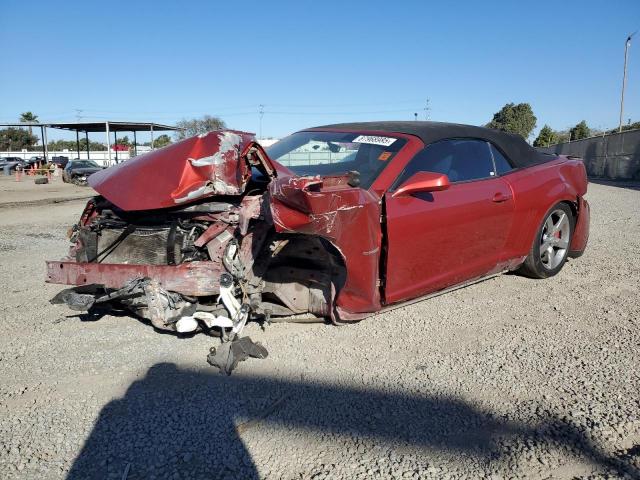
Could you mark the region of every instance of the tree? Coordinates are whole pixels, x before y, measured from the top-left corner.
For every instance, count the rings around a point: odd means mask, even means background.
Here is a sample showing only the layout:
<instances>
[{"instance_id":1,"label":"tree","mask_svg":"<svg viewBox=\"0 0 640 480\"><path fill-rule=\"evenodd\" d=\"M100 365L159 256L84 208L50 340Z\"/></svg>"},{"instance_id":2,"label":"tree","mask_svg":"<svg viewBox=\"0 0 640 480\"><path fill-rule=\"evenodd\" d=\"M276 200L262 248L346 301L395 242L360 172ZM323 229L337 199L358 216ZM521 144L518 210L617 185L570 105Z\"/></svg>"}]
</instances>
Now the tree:
<instances>
[{"instance_id":1,"label":"tree","mask_svg":"<svg viewBox=\"0 0 640 480\"><path fill-rule=\"evenodd\" d=\"M38 116L29 111L27 112L23 112L20 116L20 122L23 123L38 123Z\"/></svg>"},{"instance_id":2,"label":"tree","mask_svg":"<svg viewBox=\"0 0 640 480\"><path fill-rule=\"evenodd\" d=\"M629 123L622 126L622 131L640 129L640 120L639 122ZM620 129L616 128L607 131L604 133L609 134L618 133ZM593 132L591 136L594 136Z\"/></svg>"},{"instance_id":3,"label":"tree","mask_svg":"<svg viewBox=\"0 0 640 480\"><path fill-rule=\"evenodd\" d=\"M0 151L7 151L27 149L38 142L38 138L27 130L19 128L10 127L0 131Z\"/></svg>"},{"instance_id":4,"label":"tree","mask_svg":"<svg viewBox=\"0 0 640 480\"><path fill-rule=\"evenodd\" d=\"M553 144L558 143L558 137L557 133L545 124L539 133L537 138L534 140L533 145L535 147L547 147Z\"/></svg>"},{"instance_id":5,"label":"tree","mask_svg":"<svg viewBox=\"0 0 640 480\"><path fill-rule=\"evenodd\" d=\"M564 131L560 131L556 132L557 138L557 143L565 143L570 141L570 131L568 130L562 130Z\"/></svg>"},{"instance_id":6,"label":"tree","mask_svg":"<svg viewBox=\"0 0 640 480\"><path fill-rule=\"evenodd\" d=\"M77 146L75 141L67 140L50 140L47 146L50 151L61 151L66 149L69 150L76 150Z\"/></svg>"},{"instance_id":7,"label":"tree","mask_svg":"<svg viewBox=\"0 0 640 480\"><path fill-rule=\"evenodd\" d=\"M131 143L128 137L128 136L125 135L125 136L121 138L117 138L117 145L130 146L131 146Z\"/></svg>"},{"instance_id":8,"label":"tree","mask_svg":"<svg viewBox=\"0 0 640 480\"><path fill-rule=\"evenodd\" d=\"M23 123L38 123L38 116L29 111L25 112L23 112L20 116L20 122ZM30 134L32 134L32 128L30 125L28 128Z\"/></svg>"},{"instance_id":9,"label":"tree","mask_svg":"<svg viewBox=\"0 0 640 480\"><path fill-rule=\"evenodd\" d=\"M102 143L91 141L89 141L89 150L92 151L106 151L107 149L106 145ZM80 145L80 150L85 151L86 151L87 147L87 143L86 139L80 139L79 143ZM77 145L73 147L77 149Z\"/></svg>"},{"instance_id":10,"label":"tree","mask_svg":"<svg viewBox=\"0 0 640 480\"><path fill-rule=\"evenodd\" d=\"M528 138L535 127L537 119L533 113L531 106L527 103L513 104L515 103L507 103L501 110L494 114L493 119L486 126L490 128L519 134L526 139Z\"/></svg>"},{"instance_id":11,"label":"tree","mask_svg":"<svg viewBox=\"0 0 640 480\"><path fill-rule=\"evenodd\" d=\"M640 120L639 122L629 123L627 125L623 125L622 129L623 131L636 129L640 129Z\"/></svg>"},{"instance_id":12,"label":"tree","mask_svg":"<svg viewBox=\"0 0 640 480\"><path fill-rule=\"evenodd\" d=\"M57 140L55 141L50 141L48 144L48 149L51 151L60 151L64 150L75 151L77 150L78 146L75 140ZM89 146L90 151L106 151L106 146L101 143L90 141ZM86 151L87 144L85 138L81 138L79 141L80 151Z\"/></svg>"},{"instance_id":13,"label":"tree","mask_svg":"<svg viewBox=\"0 0 640 480\"><path fill-rule=\"evenodd\" d=\"M590 136L590 130L585 121L583 120L570 130L570 140L572 141L587 138Z\"/></svg>"},{"instance_id":14,"label":"tree","mask_svg":"<svg viewBox=\"0 0 640 480\"><path fill-rule=\"evenodd\" d=\"M225 122L219 118L208 115L204 115L202 118L192 119L184 119L176 123L177 128L178 127L182 129L176 133L177 140L180 140L201 134L226 128Z\"/></svg>"},{"instance_id":15,"label":"tree","mask_svg":"<svg viewBox=\"0 0 640 480\"><path fill-rule=\"evenodd\" d=\"M168 135L164 134L163 134L154 139L153 146L155 148L162 148L172 143L171 139Z\"/></svg>"}]
</instances>

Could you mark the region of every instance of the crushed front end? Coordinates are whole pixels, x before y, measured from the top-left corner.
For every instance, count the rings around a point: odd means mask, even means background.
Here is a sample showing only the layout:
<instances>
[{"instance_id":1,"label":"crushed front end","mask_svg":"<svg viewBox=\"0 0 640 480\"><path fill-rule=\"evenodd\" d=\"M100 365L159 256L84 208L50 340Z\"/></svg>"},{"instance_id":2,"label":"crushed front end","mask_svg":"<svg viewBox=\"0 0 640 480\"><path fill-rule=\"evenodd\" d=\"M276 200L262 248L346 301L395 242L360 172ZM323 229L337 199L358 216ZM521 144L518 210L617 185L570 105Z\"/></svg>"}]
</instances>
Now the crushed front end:
<instances>
[{"instance_id":1,"label":"crushed front end","mask_svg":"<svg viewBox=\"0 0 640 480\"><path fill-rule=\"evenodd\" d=\"M62 292L54 298L54 303L66 303L71 309L84 311L107 308L125 309L149 321L158 329L182 332L209 331L239 333L247 320L272 321L318 321L330 315L332 280L344 275L339 260L320 237L277 234L273 228L270 211L265 203L268 193L258 189L253 194L223 199L219 197L193 205L155 211L131 212L122 211L101 196L89 201L79 223L73 226L70 239L72 244L68 258L47 262L47 282L78 285Z\"/></svg>"},{"instance_id":2,"label":"crushed front end","mask_svg":"<svg viewBox=\"0 0 640 480\"><path fill-rule=\"evenodd\" d=\"M65 260L47 262L47 282L75 286L59 293L52 301L79 311L111 309L124 310L149 321L155 328L183 333L205 331L227 338L237 337L248 320L310 322L336 318L342 307L336 302L337 294L344 287L346 304L359 301L377 292L357 291L363 275L358 275L348 285L343 251L349 251L347 229L339 227L377 218L377 199L365 199L369 207L347 208L347 202L362 201L363 190L347 186L342 179L324 179L329 191L323 194L320 179L293 177L281 166L273 163L248 133L223 131L192 138L98 173L90 178L90 184L100 194L88 202L78 222L70 231L71 248ZM377 269L377 260L370 255L362 257ZM358 245L358 249L371 251L370 245ZM368 282L376 291L375 279Z\"/></svg>"}]
</instances>

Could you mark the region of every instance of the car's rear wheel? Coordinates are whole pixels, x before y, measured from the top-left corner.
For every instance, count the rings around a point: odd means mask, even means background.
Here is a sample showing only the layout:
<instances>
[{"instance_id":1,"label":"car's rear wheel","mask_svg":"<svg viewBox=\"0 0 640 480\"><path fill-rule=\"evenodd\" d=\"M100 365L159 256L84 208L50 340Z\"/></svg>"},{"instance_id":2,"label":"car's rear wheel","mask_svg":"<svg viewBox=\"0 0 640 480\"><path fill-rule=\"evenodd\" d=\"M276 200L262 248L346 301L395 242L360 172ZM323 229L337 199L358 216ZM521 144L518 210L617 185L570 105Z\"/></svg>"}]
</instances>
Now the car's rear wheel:
<instances>
[{"instance_id":1,"label":"car's rear wheel","mask_svg":"<svg viewBox=\"0 0 640 480\"><path fill-rule=\"evenodd\" d=\"M574 228L574 218L570 207L565 203L558 203L548 212L538 230L529 255L519 270L522 274L534 278L548 278L554 276L561 270L567 259Z\"/></svg>"}]
</instances>

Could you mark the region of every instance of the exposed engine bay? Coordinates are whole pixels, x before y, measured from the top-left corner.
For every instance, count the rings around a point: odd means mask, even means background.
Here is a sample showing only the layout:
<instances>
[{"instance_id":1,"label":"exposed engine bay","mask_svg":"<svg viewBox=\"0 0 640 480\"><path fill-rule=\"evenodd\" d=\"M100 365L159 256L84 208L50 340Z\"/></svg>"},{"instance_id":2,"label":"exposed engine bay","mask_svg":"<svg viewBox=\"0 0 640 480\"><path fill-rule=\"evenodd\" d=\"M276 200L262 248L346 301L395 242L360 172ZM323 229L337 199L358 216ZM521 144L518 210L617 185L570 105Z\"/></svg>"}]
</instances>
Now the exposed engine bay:
<instances>
[{"instance_id":1,"label":"exposed engine bay","mask_svg":"<svg viewBox=\"0 0 640 480\"><path fill-rule=\"evenodd\" d=\"M252 195L230 198L225 203L219 198L189 206L157 211L129 212L121 210L102 197L97 197L89 202L82 216L85 221L73 226L70 239L72 243L70 255L74 262L131 265L182 265L194 262L212 262L221 275L211 279L211 294L200 296L165 290L158 279L141 277L133 278L120 288L110 288L104 285L86 285L63 291L55 299L55 303L66 303L72 308L82 310L109 307L128 310L139 317L149 320L155 328L183 333L203 331L222 336L237 335L249 319L268 323L274 321L320 321L329 316L332 290L344 278L344 267L337 256L331 253L332 246L320 237L306 235L276 234L269 219L269 211L264 209L264 192L255 189Z\"/></svg>"}]
</instances>

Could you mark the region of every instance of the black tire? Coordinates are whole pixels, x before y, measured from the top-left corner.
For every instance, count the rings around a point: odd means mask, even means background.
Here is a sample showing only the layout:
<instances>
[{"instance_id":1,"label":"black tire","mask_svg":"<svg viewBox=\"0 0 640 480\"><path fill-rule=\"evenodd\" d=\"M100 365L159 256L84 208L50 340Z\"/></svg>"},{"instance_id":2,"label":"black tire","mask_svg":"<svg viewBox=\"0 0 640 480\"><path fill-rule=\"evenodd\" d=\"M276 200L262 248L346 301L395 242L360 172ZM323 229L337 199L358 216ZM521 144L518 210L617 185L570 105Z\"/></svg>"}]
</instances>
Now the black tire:
<instances>
[{"instance_id":1,"label":"black tire","mask_svg":"<svg viewBox=\"0 0 640 480\"><path fill-rule=\"evenodd\" d=\"M571 208L565 203L558 203L551 208L545 215L537 232L532 246L528 255L525 261L518 270L518 272L531 278L542 279L551 277L557 274L563 267L569 255L569 250L575 226L575 220ZM556 241L554 235L552 240L558 242L563 241L562 245L567 245L562 253L561 257L556 257L562 248L555 246L551 246L553 258L549 260L550 255L543 253L549 249L541 249L545 241L547 222L550 217L553 224L556 218L560 223L560 212L563 212L568 220L568 235L564 232L558 232L559 236ZM542 259L546 256L547 260Z\"/></svg>"}]
</instances>

